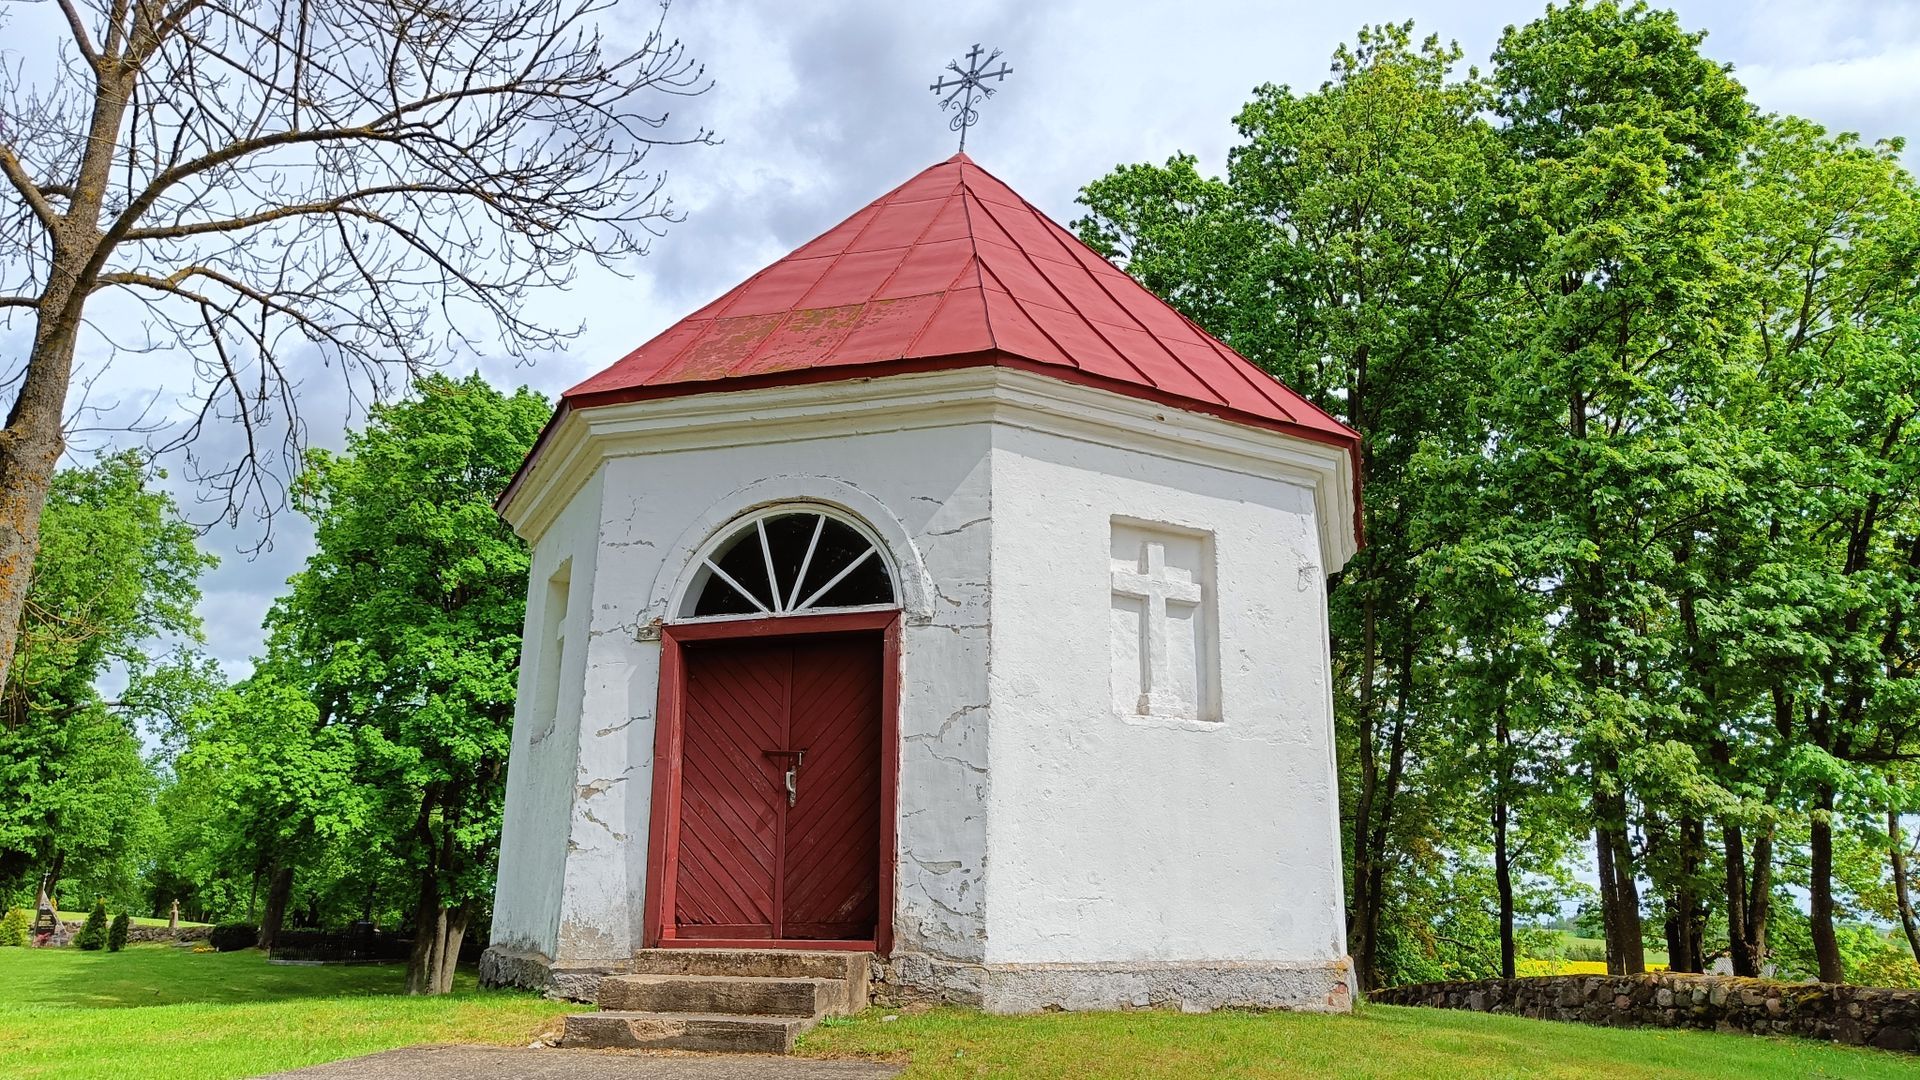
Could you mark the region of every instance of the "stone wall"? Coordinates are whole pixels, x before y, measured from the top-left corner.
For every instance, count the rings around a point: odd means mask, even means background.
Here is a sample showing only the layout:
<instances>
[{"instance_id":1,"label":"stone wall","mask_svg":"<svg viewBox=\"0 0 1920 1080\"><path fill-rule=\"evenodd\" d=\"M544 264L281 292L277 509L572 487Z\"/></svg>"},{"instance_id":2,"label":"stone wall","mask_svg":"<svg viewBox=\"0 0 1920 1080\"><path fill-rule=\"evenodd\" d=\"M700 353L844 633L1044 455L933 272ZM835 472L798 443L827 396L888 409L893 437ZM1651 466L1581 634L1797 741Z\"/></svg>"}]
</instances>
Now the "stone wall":
<instances>
[{"instance_id":1,"label":"stone wall","mask_svg":"<svg viewBox=\"0 0 1920 1080\"><path fill-rule=\"evenodd\" d=\"M1375 991L1367 995L1370 1003L1447 1008L1620 1027L1663 1027L1802 1037L1909 1052L1920 1052L1920 991L1817 983L1788 983L1740 977L1665 973L1632 976L1575 975L1416 984Z\"/></svg>"},{"instance_id":2,"label":"stone wall","mask_svg":"<svg viewBox=\"0 0 1920 1080\"><path fill-rule=\"evenodd\" d=\"M128 928L128 943L157 943L198 942L207 940L212 930L212 926L182 926L174 930L164 926L147 926L133 925Z\"/></svg>"}]
</instances>

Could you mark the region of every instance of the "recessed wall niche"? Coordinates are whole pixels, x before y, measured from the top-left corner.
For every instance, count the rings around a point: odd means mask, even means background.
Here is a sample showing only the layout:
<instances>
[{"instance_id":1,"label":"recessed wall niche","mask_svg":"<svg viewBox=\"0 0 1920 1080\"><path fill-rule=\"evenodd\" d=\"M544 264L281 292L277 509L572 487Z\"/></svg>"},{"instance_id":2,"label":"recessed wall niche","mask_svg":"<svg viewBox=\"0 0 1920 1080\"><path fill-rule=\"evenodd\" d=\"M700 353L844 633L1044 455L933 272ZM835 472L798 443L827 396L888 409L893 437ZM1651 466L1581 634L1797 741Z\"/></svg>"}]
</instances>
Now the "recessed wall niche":
<instances>
[{"instance_id":1,"label":"recessed wall niche","mask_svg":"<svg viewBox=\"0 0 1920 1080\"><path fill-rule=\"evenodd\" d=\"M1113 708L1122 718L1218 721L1216 605L1211 534L1179 527L1115 518L1112 524L1110 559L1112 680Z\"/></svg>"}]
</instances>

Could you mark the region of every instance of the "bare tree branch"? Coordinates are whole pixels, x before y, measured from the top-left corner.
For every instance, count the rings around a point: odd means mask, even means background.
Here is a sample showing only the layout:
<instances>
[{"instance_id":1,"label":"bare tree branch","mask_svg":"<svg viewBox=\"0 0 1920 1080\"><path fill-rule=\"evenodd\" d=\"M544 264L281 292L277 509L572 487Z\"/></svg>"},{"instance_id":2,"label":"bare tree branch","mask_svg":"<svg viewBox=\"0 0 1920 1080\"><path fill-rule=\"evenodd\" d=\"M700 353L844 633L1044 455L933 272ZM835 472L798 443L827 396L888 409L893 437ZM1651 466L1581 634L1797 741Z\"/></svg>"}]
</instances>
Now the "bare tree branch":
<instances>
[{"instance_id":1,"label":"bare tree branch","mask_svg":"<svg viewBox=\"0 0 1920 1080\"><path fill-rule=\"evenodd\" d=\"M92 42L79 12L71 0L58 0L58 5L69 26L75 46L90 65L99 63L100 57Z\"/></svg>"},{"instance_id":2,"label":"bare tree branch","mask_svg":"<svg viewBox=\"0 0 1920 1080\"><path fill-rule=\"evenodd\" d=\"M25 172L14 152L8 146L0 145L0 175L4 175L19 195L26 206L45 228L52 229L57 225L57 211L46 200L41 190Z\"/></svg>"},{"instance_id":3,"label":"bare tree branch","mask_svg":"<svg viewBox=\"0 0 1920 1080\"><path fill-rule=\"evenodd\" d=\"M633 27L612 0L55 0L66 28L54 34L50 72L0 67L0 309L33 311L33 352L0 386L13 400L0 440L0 680L4 679L46 488L73 415L102 418L95 406L66 409L78 349L135 352L189 372L189 389L172 432L155 436L155 451L184 450L215 422L238 427L245 445L233 459L188 461L223 520L273 512L302 453L301 372L324 367L342 381L351 400L377 399L462 349L525 358L562 347L578 329L546 326L525 310L531 294L571 282L582 259L620 270L679 216L650 157L657 148L713 142L705 128L676 128L664 104L708 89L704 70L664 31L665 5ZM608 35L637 33L630 48L610 49ZM89 303L109 304L113 319L88 319Z\"/></svg>"}]
</instances>

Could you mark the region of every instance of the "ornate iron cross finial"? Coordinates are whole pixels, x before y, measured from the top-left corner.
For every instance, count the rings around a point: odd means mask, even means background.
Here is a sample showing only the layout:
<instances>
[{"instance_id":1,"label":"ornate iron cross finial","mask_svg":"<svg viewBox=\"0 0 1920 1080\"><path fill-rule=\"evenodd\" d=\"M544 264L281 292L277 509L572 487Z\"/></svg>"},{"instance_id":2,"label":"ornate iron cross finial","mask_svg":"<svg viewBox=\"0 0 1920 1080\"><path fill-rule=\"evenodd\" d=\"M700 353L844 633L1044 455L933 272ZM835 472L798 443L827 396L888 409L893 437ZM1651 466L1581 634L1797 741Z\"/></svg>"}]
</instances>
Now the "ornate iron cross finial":
<instances>
[{"instance_id":1,"label":"ornate iron cross finial","mask_svg":"<svg viewBox=\"0 0 1920 1080\"><path fill-rule=\"evenodd\" d=\"M949 122L949 128L960 133L959 149L964 152L967 131L979 118L975 107L976 93L981 101L993 95L996 90L984 82L989 79L1002 79L1012 71L1003 61L995 71L986 69L1001 57L1001 50L995 49L982 60L982 48L977 42L967 54L969 66L964 70L953 60L946 67L956 78L951 78L944 74L930 88L935 94L946 94L940 105L943 111L957 107L958 111Z\"/></svg>"}]
</instances>

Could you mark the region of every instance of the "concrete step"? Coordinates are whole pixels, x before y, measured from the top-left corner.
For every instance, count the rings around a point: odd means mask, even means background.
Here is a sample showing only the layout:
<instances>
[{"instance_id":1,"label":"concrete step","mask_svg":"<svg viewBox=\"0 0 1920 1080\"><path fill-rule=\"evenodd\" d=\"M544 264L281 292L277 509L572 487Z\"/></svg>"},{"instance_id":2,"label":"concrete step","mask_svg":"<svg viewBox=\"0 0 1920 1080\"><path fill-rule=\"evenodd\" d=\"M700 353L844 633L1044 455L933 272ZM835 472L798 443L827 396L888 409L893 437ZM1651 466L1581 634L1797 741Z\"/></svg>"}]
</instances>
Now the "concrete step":
<instances>
[{"instance_id":1,"label":"concrete step","mask_svg":"<svg viewBox=\"0 0 1920 1080\"><path fill-rule=\"evenodd\" d=\"M720 975L615 975L600 981L597 1000L601 1009L609 1011L737 1015L811 1018L848 1012L849 985L845 978L790 978Z\"/></svg>"},{"instance_id":2,"label":"concrete step","mask_svg":"<svg viewBox=\"0 0 1920 1080\"><path fill-rule=\"evenodd\" d=\"M636 951L630 970L633 974L654 975L736 976L742 977L836 979L863 986L867 982L870 953L852 951L749 949L681 949L663 948Z\"/></svg>"},{"instance_id":3,"label":"concrete step","mask_svg":"<svg viewBox=\"0 0 1920 1080\"><path fill-rule=\"evenodd\" d=\"M627 1049L670 1049L691 1051L790 1054L798 1036L815 1025L813 1018L785 1017L747 1017L732 1015L619 1011L567 1015L560 1045L569 1048Z\"/></svg>"}]
</instances>

